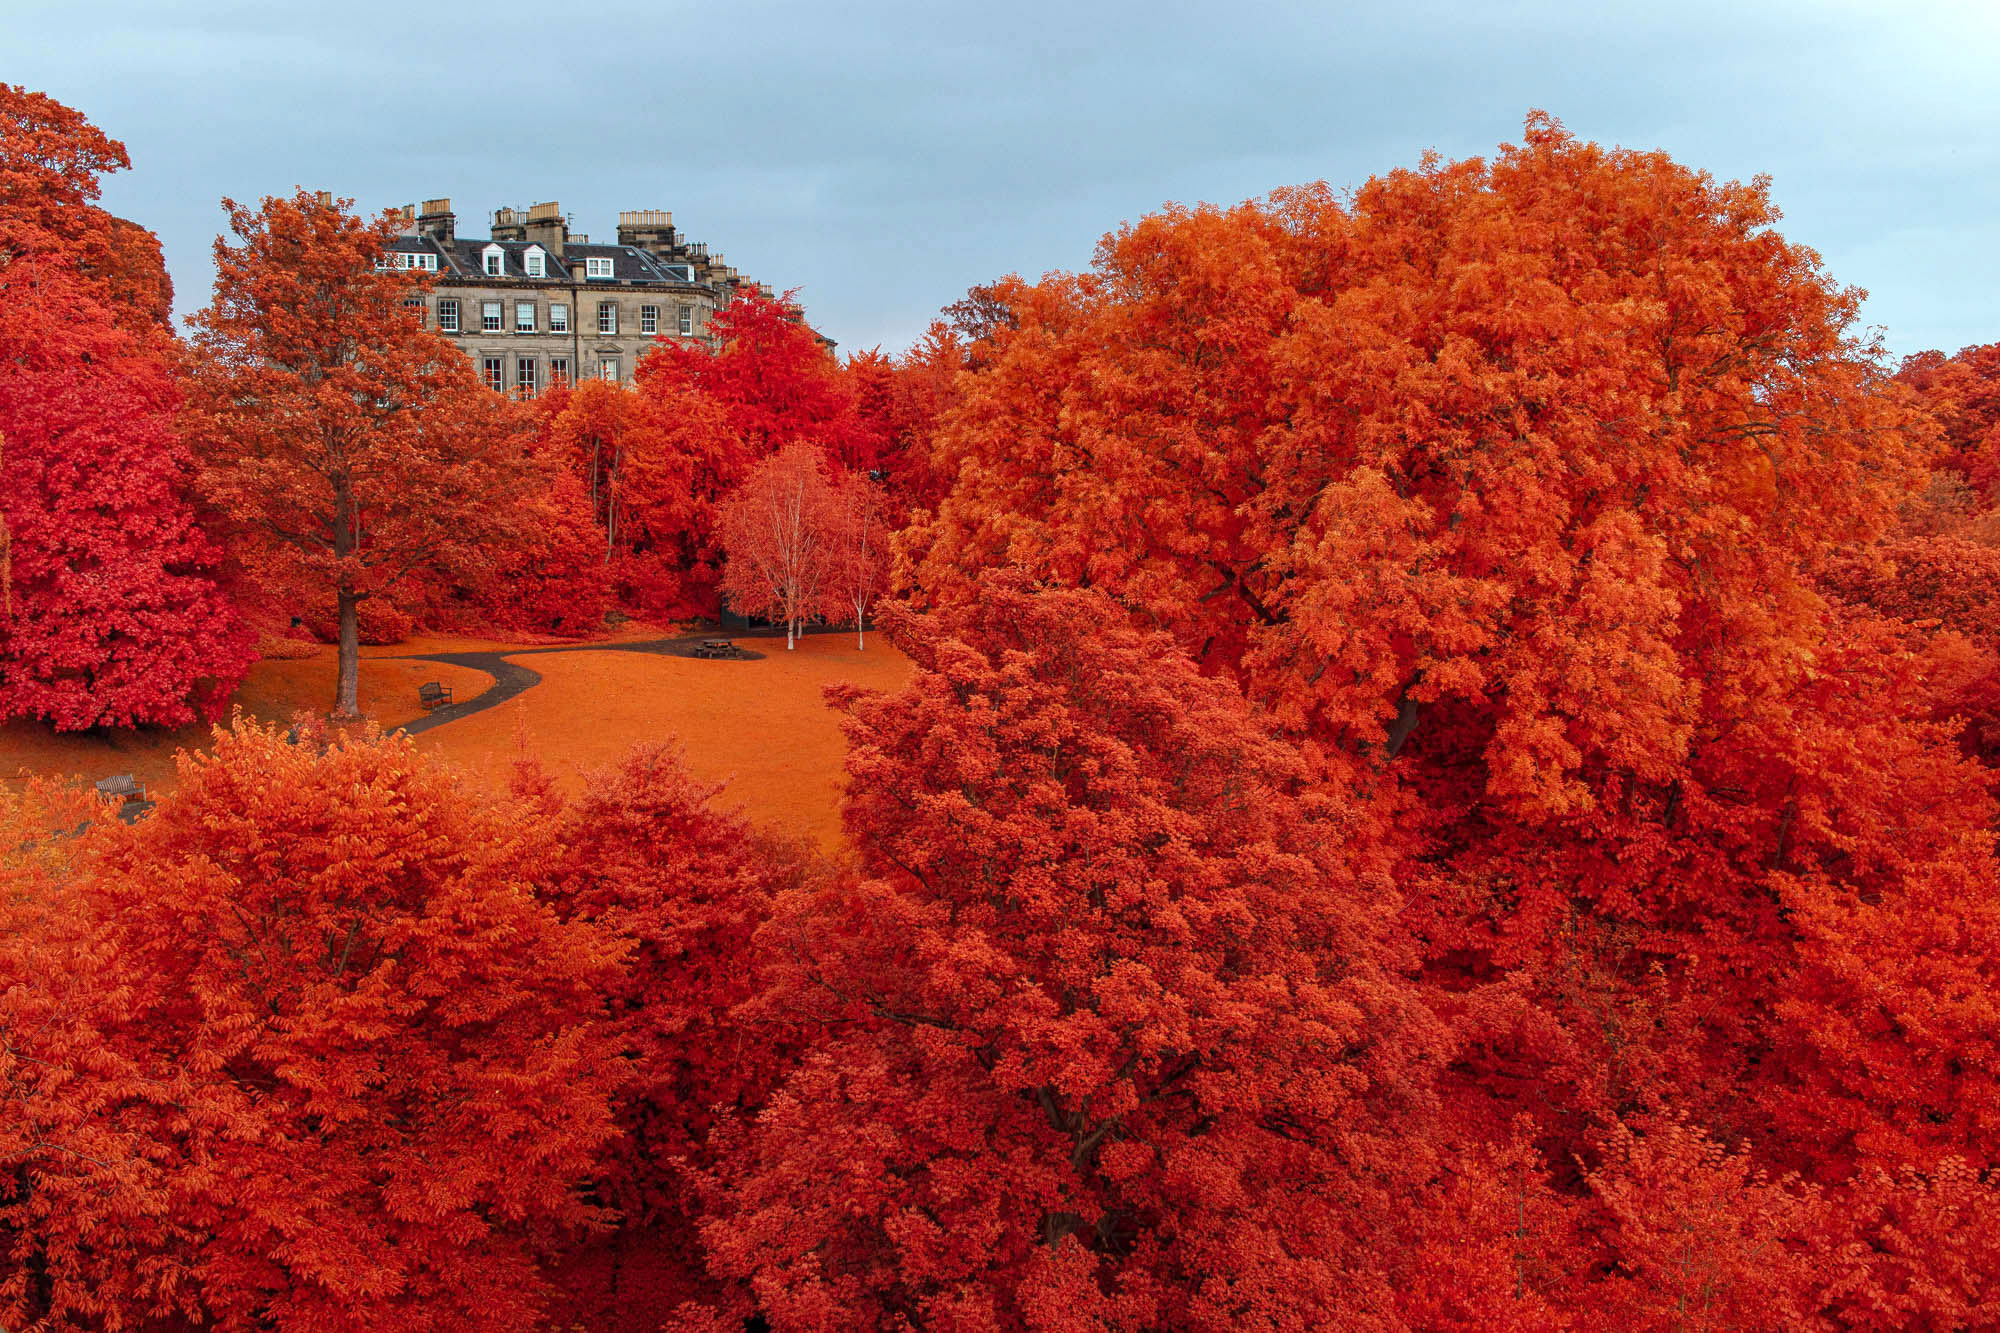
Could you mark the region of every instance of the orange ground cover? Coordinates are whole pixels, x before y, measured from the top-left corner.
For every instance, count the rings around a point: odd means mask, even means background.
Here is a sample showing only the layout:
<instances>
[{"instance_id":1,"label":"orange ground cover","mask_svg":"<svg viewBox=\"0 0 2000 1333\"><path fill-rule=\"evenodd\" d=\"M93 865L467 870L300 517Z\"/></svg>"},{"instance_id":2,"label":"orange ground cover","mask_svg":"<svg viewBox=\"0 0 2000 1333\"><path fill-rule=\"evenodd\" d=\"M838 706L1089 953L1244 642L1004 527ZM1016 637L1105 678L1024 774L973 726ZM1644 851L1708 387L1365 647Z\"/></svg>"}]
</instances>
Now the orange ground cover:
<instances>
[{"instance_id":1,"label":"orange ground cover","mask_svg":"<svg viewBox=\"0 0 2000 1333\"><path fill-rule=\"evenodd\" d=\"M210 728L197 724L171 730L150 729L59 733L40 723L17 720L0 724L0 782L17 787L23 773L73 775L90 781L129 772L156 794L172 788L177 751L208 747ZM322 647L312 656L294 660L263 660L255 663L232 705L259 722L287 724L300 712L323 714L332 706L336 658L331 647ZM364 712L385 730L420 716L416 686L431 679L452 686L460 699L480 692L491 682L485 673L438 664L363 659L359 688Z\"/></svg>"},{"instance_id":2,"label":"orange ground cover","mask_svg":"<svg viewBox=\"0 0 2000 1333\"><path fill-rule=\"evenodd\" d=\"M844 744L836 716L821 699L824 685L842 680L882 690L898 688L909 678L909 661L878 636L859 652L850 634L811 635L789 654L780 640L744 640L767 655L760 661L713 661L591 649L590 645L515 659L543 676L542 683L500 707L446 724L417 738L420 747L459 766L476 781L501 782L524 743L566 789L579 790L588 771L615 763L643 739L678 738L690 769L701 779L729 782L720 803L739 806L755 821L832 848L838 844L838 805ZM207 745L206 727L127 733L54 733L38 723L0 724L0 780L15 786L23 773L75 774L89 780L130 772L158 795L173 788L175 751ZM495 641L428 637L364 650L361 684L362 707L384 730L420 716L415 687L428 679L451 685L459 702L472 699L492 682L480 671L434 663L390 660L401 654L519 648ZM299 710L323 713L331 701L335 660L330 647L306 659L259 661L238 696L237 707L262 722L288 722ZM660 638L672 631L631 625L619 639Z\"/></svg>"},{"instance_id":3,"label":"orange ground cover","mask_svg":"<svg viewBox=\"0 0 2000 1333\"><path fill-rule=\"evenodd\" d=\"M753 820L833 848L839 841L838 806L845 743L837 716L822 700L823 687L841 681L879 689L898 689L909 677L910 663L883 639L872 635L865 650L857 651L851 634L808 636L790 653L780 640L743 640L767 655L761 661L717 661L582 649L514 659L542 675L542 683L497 708L422 734L419 745L490 781L501 781L524 744L568 790L579 790L588 771L614 764L641 740L678 738L690 772L704 780L729 782L720 804L740 807Z\"/></svg>"}]
</instances>

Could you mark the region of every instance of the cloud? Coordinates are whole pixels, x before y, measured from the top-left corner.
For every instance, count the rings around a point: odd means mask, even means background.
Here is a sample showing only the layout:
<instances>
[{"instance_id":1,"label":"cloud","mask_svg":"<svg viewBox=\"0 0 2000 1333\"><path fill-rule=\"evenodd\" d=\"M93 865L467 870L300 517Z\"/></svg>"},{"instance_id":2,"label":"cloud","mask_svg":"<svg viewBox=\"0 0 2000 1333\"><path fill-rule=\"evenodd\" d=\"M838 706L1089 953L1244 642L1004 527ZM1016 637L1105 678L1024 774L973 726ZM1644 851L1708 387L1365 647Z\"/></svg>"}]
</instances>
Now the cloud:
<instances>
[{"instance_id":1,"label":"cloud","mask_svg":"<svg viewBox=\"0 0 2000 1333\"><path fill-rule=\"evenodd\" d=\"M609 233L620 208L671 207L683 229L776 288L802 287L813 319L846 347L906 345L941 305L999 273L1085 266L1100 234L1169 200L1228 202L1310 179L1350 186L1434 147L1452 156L1483 153L1516 134L1528 107L1548 108L1585 138L1669 151L1724 178L1770 173L1792 237L1820 249L1835 277L1873 292L1867 311L1898 352L2000 334L1983 323L2000 304L1995 144L2000 144L2000 92L1985 62L2000 34L2000 13L1983 4L1794 3L1595 6L1566 3L1241 4L799 4L410 7L356 18L343 6L97 1L32 7L12 20L9 76L81 108L130 147L136 169L108 184L106 203L161 233L185 311L205 298L222 194L248 199L302 185L350 194L370 209L448 194L472 231L493 206L559 199L585 232Z\"/></svg>"}]
</instances>

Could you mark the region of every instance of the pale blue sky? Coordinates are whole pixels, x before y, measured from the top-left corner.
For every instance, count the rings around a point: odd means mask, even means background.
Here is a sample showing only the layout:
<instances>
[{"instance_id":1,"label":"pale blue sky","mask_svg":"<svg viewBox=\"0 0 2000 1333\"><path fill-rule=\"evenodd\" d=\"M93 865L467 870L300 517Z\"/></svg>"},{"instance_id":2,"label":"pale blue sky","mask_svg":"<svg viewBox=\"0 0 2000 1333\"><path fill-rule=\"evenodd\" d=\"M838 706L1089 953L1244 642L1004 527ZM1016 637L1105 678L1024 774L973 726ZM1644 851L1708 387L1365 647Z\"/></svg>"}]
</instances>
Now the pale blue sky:
<instances>
[{"instance_id":1,"label":"pale blue sky","mask_svg":"<svg viewBox=\"0 0 2000 1333\"><path fill-rule=\"evenodd\" d=\"M243 0L3 0L0 75L75 105L130 148L135 168L107 184L105 203L161 234L184 312L207 300L219 199L327 187L372 210L438 195L453 197L463 233L484 234L494 206L559 199L579 230L609 238L620 208L669 207L684 231L775 288L799 287L811 318L845 348L906 346L941 305L998 274L1083 267L1102 233L1169 200L1229 202L1314 178L1346 187L1434 148L1452 156L1484 153L1516 134L1529 107L1547 108L1584 138L1669 152L1725 178L1770 173L1789 236L1819 249L1837 280L1870 289L1866 315L1897 352L2000 340L2000 6L1992 0L1587 4L1532 0L1399 0L1374 4L729 3L346 6Z\"/></svg>"}]
</instances>

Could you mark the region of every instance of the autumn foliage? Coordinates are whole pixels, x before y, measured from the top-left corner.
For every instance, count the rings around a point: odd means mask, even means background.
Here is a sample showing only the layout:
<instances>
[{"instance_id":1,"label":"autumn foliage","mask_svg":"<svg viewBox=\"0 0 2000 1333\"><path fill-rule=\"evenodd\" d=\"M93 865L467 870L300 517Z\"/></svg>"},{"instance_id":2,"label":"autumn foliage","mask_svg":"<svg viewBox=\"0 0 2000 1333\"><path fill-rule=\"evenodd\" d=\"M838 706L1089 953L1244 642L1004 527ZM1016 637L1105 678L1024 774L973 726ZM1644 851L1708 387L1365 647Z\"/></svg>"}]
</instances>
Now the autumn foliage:
<instances>
[{"instance_id":1,"label":"autumn foliage","mask_svg":"<svg viewBox=\"0 0 2000 1333\"><path fill-rule=\"evenodd\" d=\"M423 281L411 272L376 267L393 225L354 218L331 200L302 192L291 198L267 198L256 210L225 200L236 244L218 240L216 297L198 318L193 428L202 454L204 491L225 517L237 548L272 594L333 613L341 664L333 712L358 717L357 674L360 606L422 568L441 571L476 564L525 529L530 482L525 435L504 401L482 389L463 355L404 304Z\"/></svg>"},{"instance_id":2,"label":"autumn foliage","mask_svg":"<svg viewBox=\"0 0 2000 1333\"><path fill-rule=\"evenodd\" d=\"M423 758L409 740L235 725L181 764L179 789L129 828L85 790L41 779L0 799L0 1325L41 1330L678 1329L1232 1330L1965 1329L2000 1325L2000 495L2000 343L1889 363L1814 253L1782 235L1764 182L1723 183L1657 153L1600 148L1539 113L1490 159L1427 159L1342 195L1310 185L1232 207L1171 207L1107 235L1088 271L977 286L904 355L833 357L793 303L740 292L698 340L662 339L627 385L592 381L519 402L492 393L403 304L426 279L372 262L391 229L307 193L241 209L185 374L153 243L89 202L124 152L66 107L0 88L1 709L72 727L178 721L220 708L244 661L226 575L343 641L441 623L585 635L613 608L865 624L875 612L914 670L899 693L829 692L849 735L842 853L826 858L747 824L657 740L571 791L526 760L498 792Z\"/></svg>"},{"instance_id":3,"label":"autumn foliage","mask_svg":"<svg viewBox=\"0 0 2000 1333\"><path fill-rule=\"evenodd\" d=\"M807 1013L833 1037L769 1103L711 1241L782 1327L884 1326L897 1318L959 1326L1235 1328L1276 1317L1309 1328L1348 1308L1388 1303L1378 1273L1319 1259L1365 1251L1390 1213L1379 1205L1429 1165L1402 1137L1426 1113L1428 1095L1416 1073L1440 1033L1395 967L1380 869L1339 854L1362 815L1313 791L1295 754L1264 735L1232 688L1109 617L1105 598L995 585L978 613L897 622L921 674L903 696L850 698L853 796L847 812L866 878L829 892L777 926L784 971L760 1008Z\"/></svg>"},{"instance_id":4,"label":"autumn foliage","mask_svg":"<svg viewBox=\"0 0 2000 1333\"><path fill-rule=\"evenodd\" d=\"M1581 1204L1594 1164L1651 1116L1683 1115L1695 1133L1750 1152L1745 1168L1805 1178L1857 1199L1875 1178L1993 1164L1976 1012L1940 1000L1993 993L1982 899L1993 878L1985 782L1950 746L1938 656L1822 594L1828 565L1893 529L1930 465L1931 421L1850 336L1855 301L1777 234L1762 187L1722 185L1655 154L1603 151L1535 118L1523 143L1488 161L1430 163L1369 182L1349 204L1311 188L1230 209L1171 210L1107 237L1092 272L993 288L975 356L936 432L936 467L956 479L934 514L905 535L908 578L940 610L979 604L995 565L1059 586L1089 585L1244 691L1303 744L1325 782L1362 795L1395 862L1403 924L1458 1047L1441 1080L1443 1137L1459 1154L1491 1155L1526 1124L1551 1186Z\"/></svg>"},{"instance_id":5,"label":"autumn foliage","mask_svg":"<svg viewBox=\"0 0 2000 1333\"><path fill-rule=\"evenodd\" d=\"M527 773L521 786L547 810L565 854L556 862L546 895L565 919L592 923L628 943L626 966L606 991L608 1030L629 1064L615 1101L617 1135L602 1149L594 1174L596 1199L615 1210L616 1225L566 1252L558 1263L569 1320L586 1327L651 1331L682 1312L749 1314L748 1290L710 1271L697 1228L705 1214L708 1185L736 1118L759 1109L804 1044L798 1026L782 1019L741 1019L735 1011L761 993L767 980L756 939L781 895L812 877L805 857L713 807L719 790L693 781L667 746L641 747L615 772L600 775L580 801L563 803L538 773Z\"/></svg>"},{"instance_id":6,"label":"autumn foliage","mask_svg":"<svg viewBox=\"0 0 2000 1333\"><path fill-rule=\"evenodd\" d=\"M191 461L175 427L181 395L156 301L138 291L159 262L156 242L95 206L98 173L125 166L124 150L77 115L44 97L0 84L0 717L39 718L62 730L178 724L219 715L250 661L246 634L214 577L222 554L196 526L190 493Z\"/></svg>"},{"instance_id":7,"label":"autumn foliage","mask_svg":"<svg viewBox=\"0 0 2000 1333\"><path fill-rule=\"evenodd\" d=\"M440 769L416 760L407 742L295 746L272 734L244 729L220 735L213 755L184 760L180 790L137 832L92 829L60 867L30 867L26 910L70 908L14 981L19 995L80 998L62 1007L67 1028L96 1022L68 1079L40 1081L53 1118L86 1107L102 1119L95 1154L82 1139L33 1144L10 1160L10 1247L40 1278L12 1289L9 1324L85 1310L113 1295L129 1317L183 1310L219 1327L367 1328L530 1327L538 1306L533 1254L545 1234L592 1218L574 1185L611 1128L605 1098L616 1068L594 1016L620 955L614 939L558 920L522 873L548 850L546 836L499 808L463 801ZM49 1029L10 1022L40 1061ZM86 1214L49 1208L50 1192L88 1198Z\"/></svg>"}]
</instances>

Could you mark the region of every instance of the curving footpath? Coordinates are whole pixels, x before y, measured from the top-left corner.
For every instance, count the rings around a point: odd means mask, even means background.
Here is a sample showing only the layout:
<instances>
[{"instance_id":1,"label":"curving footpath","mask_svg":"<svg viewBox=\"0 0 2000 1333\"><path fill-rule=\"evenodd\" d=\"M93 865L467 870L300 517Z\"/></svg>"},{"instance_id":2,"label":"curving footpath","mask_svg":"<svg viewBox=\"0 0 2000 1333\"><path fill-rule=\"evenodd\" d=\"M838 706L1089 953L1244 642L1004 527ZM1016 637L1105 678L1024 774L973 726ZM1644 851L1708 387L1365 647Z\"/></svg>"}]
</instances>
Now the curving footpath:
<instances>
[{"instance_id":1,"label":"curving footpath","mask_svg":"<svg viewBox=\"0 0 2000 1333\"><path fill-rule=\"evenodd\" d=\"M510 660L519 656L588 651L630 652L664 656L696 657L695 648L706 640L724 637L734 639L774 637L770 630L725 634L719 631L665 639L628 642L562 644L507 650L401 655L379 660L427 661L476 669L492 676L495 684L473 698L434 709L426 715L395 728L390 734L416 735L495 707L521 694L543 680L541 674ZM740 647L735 658L703 659L718 661L762 659L765 654Z\"/></svg>"}]
</instances>

